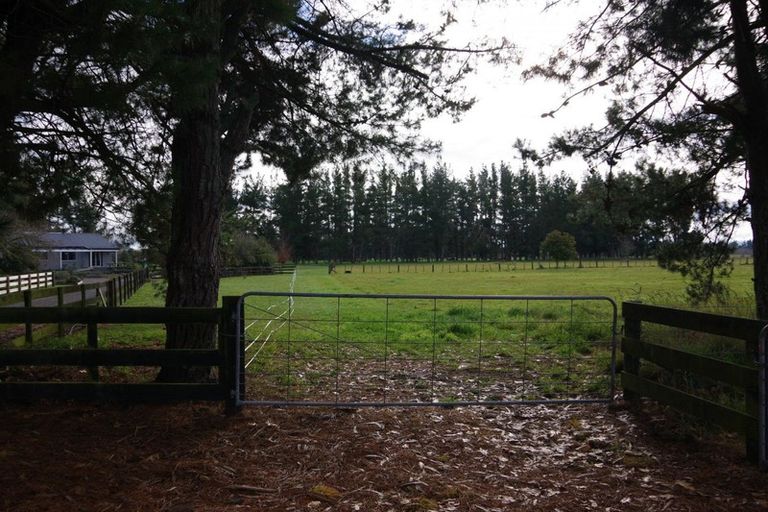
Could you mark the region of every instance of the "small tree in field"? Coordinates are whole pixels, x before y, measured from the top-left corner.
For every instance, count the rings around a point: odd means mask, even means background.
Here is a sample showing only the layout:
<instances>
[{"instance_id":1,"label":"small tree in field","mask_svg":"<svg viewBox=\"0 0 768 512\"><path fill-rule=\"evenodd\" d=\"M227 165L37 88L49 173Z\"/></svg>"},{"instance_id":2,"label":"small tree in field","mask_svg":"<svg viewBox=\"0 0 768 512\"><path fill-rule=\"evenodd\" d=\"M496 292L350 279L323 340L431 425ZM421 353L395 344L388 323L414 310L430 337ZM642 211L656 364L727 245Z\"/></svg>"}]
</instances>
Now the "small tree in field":
<instances>
[{"instance_id":1,"label":"small tree in field","mask_svg":"<svg viewBox=\"0 0 768 512\"><path fill-rule=\"evenodd\" d=\"M540 246L540 251L544 256L555 260L557 269L559 266L559 261L565 261L578 258L578 254L576 250L576 241L573 235L558 230L554 230L546 235Z\"/></svg>"}]
</instances>

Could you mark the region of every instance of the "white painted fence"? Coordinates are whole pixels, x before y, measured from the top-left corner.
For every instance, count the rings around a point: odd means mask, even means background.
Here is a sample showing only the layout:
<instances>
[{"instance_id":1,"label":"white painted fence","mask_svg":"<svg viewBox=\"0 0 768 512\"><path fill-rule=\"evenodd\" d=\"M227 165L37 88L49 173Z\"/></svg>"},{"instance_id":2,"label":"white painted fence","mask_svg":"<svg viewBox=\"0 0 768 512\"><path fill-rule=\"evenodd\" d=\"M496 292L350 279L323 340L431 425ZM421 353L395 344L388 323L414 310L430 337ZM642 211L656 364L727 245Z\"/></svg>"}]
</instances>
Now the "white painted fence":
<instances>
[{"instance_id":1,"label":"white painted fence","mask_svg":"<svg viewBox=\"0 0 768 512\"><path fill-rule=\"evenodd\" d=\"M50 287L54 285L54 281L53 272L41 272L37 273L33 273L4 276L0 276L0 295L31 289Z\"/></svg>"}]
</instances>

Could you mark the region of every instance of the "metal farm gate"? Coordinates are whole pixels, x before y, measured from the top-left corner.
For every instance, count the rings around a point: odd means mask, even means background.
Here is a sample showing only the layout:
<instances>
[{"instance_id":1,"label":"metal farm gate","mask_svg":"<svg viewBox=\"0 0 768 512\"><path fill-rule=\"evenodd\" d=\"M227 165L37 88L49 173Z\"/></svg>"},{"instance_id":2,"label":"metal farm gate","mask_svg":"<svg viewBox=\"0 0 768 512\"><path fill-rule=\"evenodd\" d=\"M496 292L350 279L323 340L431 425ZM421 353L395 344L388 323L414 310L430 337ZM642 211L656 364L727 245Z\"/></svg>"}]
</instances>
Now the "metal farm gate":
<instances>
[{"instance_id":1,"label":"metal farm gate","mask_svg":"<svg viewBox=\"0 0 768 512\"><path fill-rule=\"evenodd\" d=\"M615 394L617 306L611 298L602 296L529 296L353 294L248 292L239 298L237 306L236 379L240 384L235 393L235 405L330 406L352 407L375 406L411 406L508 405L611 402Z\"/></svg>"}]
</instances>

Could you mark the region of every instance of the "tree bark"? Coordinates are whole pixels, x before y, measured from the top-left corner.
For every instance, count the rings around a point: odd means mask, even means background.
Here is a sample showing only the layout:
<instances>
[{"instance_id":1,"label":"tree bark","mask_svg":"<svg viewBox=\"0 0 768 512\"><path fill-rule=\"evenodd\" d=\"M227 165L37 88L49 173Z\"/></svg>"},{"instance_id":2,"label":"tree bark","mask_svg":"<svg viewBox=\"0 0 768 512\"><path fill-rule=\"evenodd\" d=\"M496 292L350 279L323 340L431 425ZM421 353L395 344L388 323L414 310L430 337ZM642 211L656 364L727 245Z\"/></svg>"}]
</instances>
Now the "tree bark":
<instances>
[{"instance_id":1,"label":"tree bark","mask_svg":"<svg viewBox=\"0 0 768 512\"><path fill-rule=\"evenodd\" d=\"M758 319L768 320L768 134L764 128L755 127L754 132L746 136L746 162L749 181L747 196L750 207L750 220L753 237L753 262L754 273L753 282L756 305L756 315Z\"/></svg>"},{"instance_id":2,"label":"tree bark","mask_svg":"<svg viewBox=\"0 0 768 512\"><path fill-rule=\"evenodd\" d=\"M220 165L220 117L219 106L220 60L219 49L221 14L221 1L198 0L188 2L189 19L192 29L187 47L183 49L182 57L193 66L205 66L206 79L188 82L181 79L178 89L174 91L178 122L173 132L172 155L173 199L171 226L171 241L167 261L168 287L166 299L166 307L217 307L219 286L219 244L222 209L228 181L228 171ZM167 329L166 348L211 348L215 346L216 326L201 324L168 324ZM157 379L163 381L204 381L210 373L210 368L164 367Z\"/></svg>"},{"instance_id":3,"label":"tree bark","mask_svg":"<svg viewBox=\"0 0 768 512\"><path fill-rule=\"evenodd\" d=\"M757 318L768 319L768 88L757 64L757 55L754 37L751 30L746 0L730 0L730 6L734 36L734 51L739 91L744 105L744 110L735 126L744 137L746 149L746 165L749 181L747 196L751 211L751 225L753 234L754 286Z\"/></svg>"}]
</instances>

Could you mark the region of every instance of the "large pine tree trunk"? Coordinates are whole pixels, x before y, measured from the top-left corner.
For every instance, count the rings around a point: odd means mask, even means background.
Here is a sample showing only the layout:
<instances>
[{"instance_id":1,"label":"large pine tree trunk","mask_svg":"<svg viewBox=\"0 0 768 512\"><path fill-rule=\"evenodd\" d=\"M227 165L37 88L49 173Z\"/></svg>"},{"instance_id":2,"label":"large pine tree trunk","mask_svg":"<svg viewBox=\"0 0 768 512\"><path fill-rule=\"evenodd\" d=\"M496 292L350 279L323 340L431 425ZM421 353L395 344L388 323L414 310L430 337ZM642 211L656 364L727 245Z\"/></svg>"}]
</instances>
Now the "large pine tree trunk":
<instances>
[{"instance_id":1,"label":"large pine tree trunk","mask_svg":"<svg viewBox=\"0 0 768 512\"><path fill-rule=\"evenodd\" d=\"M750 22L746 0L729 0L734 40L734 50L739 92L745 109L733 123L744 137L746 149L746 164L749 180L747 195L751 211L751 223L753 234L754 274L754 286L757 316L761 319L768 319L768 87L759 67L755 42Z\"/></svg>"},{"instance_id":2,"label":"large pine tree trunk","mask_svg":"<svg viewBox=\"0 0 768 512\"><path fill-rule=\"evenodd\" d=\"M219 48L221 5L217 0L198 0L188 2L189 18L193 31L183 57L196 66L206 66L207 78L201 81L199 73L194 83L182 82L174 92L178 121L173 134L172 154L173 198L170 248L167 260L168 287L166 299L166 307L216 307L219 287L219 244L222 207L228 180L229 171L221 167L220 157L219 70ZM166 348L211 348L215 346L216 326L200 324L169 325L167 329ZM170 381L203 380L209 375L209 368L163 367L157 380Z\"/></svg>"},{"instance_id":3,"label":"large pine tree trunk","mask_svg":"<svg viewBox=\"0 0 768 512\"><path fill-rule=\"evenodd\" d=\"M768 321L768 272L768 166L759 175L755 172L749 173L753 176L750 183L751 224L753 235L754 277L754 288L756 303L756 310L758 318ZM768 152L768 146L764 146L763 152ZM768 162L768 157L764 160Z\"/></svg>"}]
</instances>

